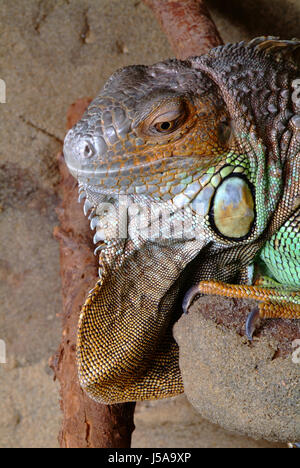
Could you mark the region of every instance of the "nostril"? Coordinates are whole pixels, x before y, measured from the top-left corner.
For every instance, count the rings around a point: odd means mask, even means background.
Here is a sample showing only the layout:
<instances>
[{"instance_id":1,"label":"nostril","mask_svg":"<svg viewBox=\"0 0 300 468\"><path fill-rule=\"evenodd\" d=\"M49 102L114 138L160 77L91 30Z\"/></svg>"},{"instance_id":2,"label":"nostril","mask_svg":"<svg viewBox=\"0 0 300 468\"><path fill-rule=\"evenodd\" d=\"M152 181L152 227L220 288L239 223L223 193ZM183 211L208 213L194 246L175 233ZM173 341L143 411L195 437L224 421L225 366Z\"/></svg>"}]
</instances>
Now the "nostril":
<instances>
[{"instance_id":1,"label":"nostril","mask_svg":"<svg viewBox=\"0 0 300 468\"><path fill-rule=\"evenodd\" d=\"M83 155L85 158L89 158L93 156L95 154L95 150L92 144L86 141L83 147Z\"/></svg>"}]
</instances>

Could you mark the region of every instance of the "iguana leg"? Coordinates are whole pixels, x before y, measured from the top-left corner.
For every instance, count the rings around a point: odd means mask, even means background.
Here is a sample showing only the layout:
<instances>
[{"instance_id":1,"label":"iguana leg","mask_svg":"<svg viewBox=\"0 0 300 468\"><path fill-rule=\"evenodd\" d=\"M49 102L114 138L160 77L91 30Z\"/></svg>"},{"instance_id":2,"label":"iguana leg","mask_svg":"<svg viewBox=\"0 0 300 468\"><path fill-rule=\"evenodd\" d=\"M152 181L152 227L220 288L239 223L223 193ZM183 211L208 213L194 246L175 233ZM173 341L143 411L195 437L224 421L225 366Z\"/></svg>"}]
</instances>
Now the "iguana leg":
<instances>
[{"instance_id":1,"label":"iguana leg","mask_svg":"<svg viewBox=\"0 0 300 468\"><path fill-rule=\"evenodd\" d=\"M226 297L230 297L252 299L260 301L259 307L259 314L261 318L277 318L300 319L300 293L298 292L282 289L275 290L273 289L267 289L256 286L242 285L236 285L213 281L201 281L198 285L190 289L187 294L184 301L184 311L186 312L194 298L198 294L217 295Z\"/></svg>"},{"instance_id":2,"label":"iguana leg","mask_svg":"<svg viewBox=\"0 0 300 468\"><path fill-rule=\"evenodd\" d=\"M216 281L201 281L198 285L191 288L186 295L183 302L183 309L185 313L196 295L201 294L222 295L220 296L253 299L259 302L258 306L253 309L246 322L246 332L249 339L251 339L255 328L255 323L257 318L275 318L300 319L300 209L298 208L279 230L265 243L257 258L260 270L262 274L254 286L250 285L236 285L228 284Z\"/></svg>"},{"instance_id":3,"label":"iguana leg","mask_svg":"<svg viewBox=\"0 0 300 468\"><path fill-rule=\"evenodd\" d=\"M186 313L194 298L199 294L217 295L227 297L253 299L259 301L258 306L249 314L246 324L246 332L249 339L252 339L252 335L255 329L255 323L258 318L273 318L300 319L300 292L291 291L289 288L269 289L257 286L241 285L234 285L221 282L211 281L201 281L200 283L189 290L184 298L183 307L184 312Z\"/></svg>"}]
</instances>

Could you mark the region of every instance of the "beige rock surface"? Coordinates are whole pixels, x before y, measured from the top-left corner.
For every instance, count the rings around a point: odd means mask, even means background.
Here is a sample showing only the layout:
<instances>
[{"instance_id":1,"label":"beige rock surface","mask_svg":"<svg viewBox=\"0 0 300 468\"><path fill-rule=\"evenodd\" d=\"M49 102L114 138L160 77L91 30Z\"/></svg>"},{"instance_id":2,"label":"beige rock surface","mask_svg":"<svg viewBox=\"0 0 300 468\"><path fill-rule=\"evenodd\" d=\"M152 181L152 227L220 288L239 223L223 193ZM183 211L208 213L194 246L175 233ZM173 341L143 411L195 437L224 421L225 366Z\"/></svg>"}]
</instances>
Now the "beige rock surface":
<instances>
[{"instance_id":1,"label":"beige rock surface","mask_svg":"<svg viewBox=\"0 0 300 468\"><path fill-rule=\"evenodd\" d=\"M238 309L235 300L208 296L200 298L190 310L188 315L182 316L175 325L174 332L180 351L179 361L186 395L191 404L204 417L228 430L248 435L258 439L286 442L300 440L300 364L293 360L292 338L290 342L284 337L284 351L280 346L279 337L272 333L272 321L264 321L261 332L259 329L251 344L239 329L235 330L234 326L229 327L219 321L219 310L224 315L233 316ZM244 322L251 306L245 314L238 312ZM214 311L213 317L206 316L207 309ZM294 334L300 338L300 325ZM246 307L247 301L243 301Z\"/></svg>"},{"instance_id":2,"label":"beige rock surface","mask_svg":"<svg viewBox=\"0 0 300 468\"><path fill-rule=\"evenodd\" d=\"M65 118L68 106L80 96L95 96L105 81L116 68L135 63L152 63L172 55L166 40L147 8L138 0L1 0L0 17L0 78L6 81L7 103L0 105L0 129L1 137L0 160L0 318L0 338L6 341L8 364L0 366L0 447L56 447L60 416L57 387L47 369L47 359L55 351L60 340L60 321L57 315L61 309L58 245L51 235L57 221L55 213L58 174L55 158L64 138ZM300 10L299 0L249 1L241 3L234 0L225 3L218 0L212 0L208 3L225 40L235 41L263 33L281 33L288 36L297 36ZM170 422L160 424L159 416L161 405L166 408L169 403L159 402L152 405L142 404L136 417L137 425L134 443L142 445L181 444L178 435L180 419ZM239 445L242 441L196 418L197 422L185 422L186 439L194 446ZM181 414L186 404L183 399L176 401L176 413ZM253 446L251 441L243 439L243 444Z\"/></svg>"},{"instance_id":3,"label":"beige rock surface","mask_svg":"<svg viewBox=\"0 0 300 468\"><path fill-rule=\"evenodd\" d=\"M285 446L283 445L266 442L265 440L256 440L224 430L219 426L208 421L200 416L199 414L187 400L183 394L178 397L164 400L139 403L136 408L135 421L137 428L133 435L132 446L138 448L149 448L153 447L160 448L264 448L280 448Z\"/></svg>"}]
</instances>

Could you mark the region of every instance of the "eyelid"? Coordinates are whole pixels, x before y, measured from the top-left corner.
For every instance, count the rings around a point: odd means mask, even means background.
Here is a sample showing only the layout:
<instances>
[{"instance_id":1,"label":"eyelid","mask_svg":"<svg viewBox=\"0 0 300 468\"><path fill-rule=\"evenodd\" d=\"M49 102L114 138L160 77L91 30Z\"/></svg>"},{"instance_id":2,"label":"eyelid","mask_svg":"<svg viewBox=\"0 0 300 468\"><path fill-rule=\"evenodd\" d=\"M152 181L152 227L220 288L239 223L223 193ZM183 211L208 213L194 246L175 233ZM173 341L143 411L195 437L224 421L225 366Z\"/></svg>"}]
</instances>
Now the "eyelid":
<instances>
[{"instance_id":1,"label":"eyelid","mask_svg":"<svg viewBox=\"0 0 300 468\"><path fill-rule=\"evenodd\" d=\"M176 132L188 118L192 110L192 105L188 101L181 99L176 99L176 101L164 103L149 115L143 121L138 124L137 129L137 133L141 136L158 137L162 138ZM172 124L168 130L162 131L156 127L166 122L168 122Z\"/></svg>"},{"instance_id":2,"label":"eyelid","mask_svg":"<svg viewBox=\"0 0 300 468\"><path fill-rule=\"evenodd\" d=\"M166 122L167 121L171 121L175 120L181 116L182 112L181 113L179 109L175 109L177 110L167 112L158 116L152 121L152 125L154 125L158 123Z\"/></svg>"}]
</instances>

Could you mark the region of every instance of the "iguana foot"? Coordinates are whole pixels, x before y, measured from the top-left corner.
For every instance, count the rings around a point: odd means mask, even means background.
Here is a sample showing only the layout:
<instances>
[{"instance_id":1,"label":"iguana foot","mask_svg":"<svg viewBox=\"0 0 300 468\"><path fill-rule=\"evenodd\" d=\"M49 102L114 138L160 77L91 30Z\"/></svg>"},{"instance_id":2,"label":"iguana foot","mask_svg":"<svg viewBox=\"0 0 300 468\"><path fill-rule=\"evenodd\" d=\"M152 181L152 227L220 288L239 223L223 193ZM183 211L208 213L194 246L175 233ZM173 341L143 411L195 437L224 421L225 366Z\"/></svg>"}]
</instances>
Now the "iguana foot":
<instances>
[{"instance_id":1,"label":"iguana foot","mask_svg":"<svg viewBox=\"0 0 300 468\"><path fill-rule=\"evenodd\" d=\"M244 285L234 285L221 282L211 281L202 281L197 285L192 287L186 294L183 301L183 310L185 314L196 296L200 294L218 295L228 297L255 299L260 303L249 315L246 322L246 332L247 336L251 341L255 328L255 323L258 318L273 318L300 319L300 299L299 292L292 291L288 289L268 289L256 286Z\"/></svg>"}]
</instances>

